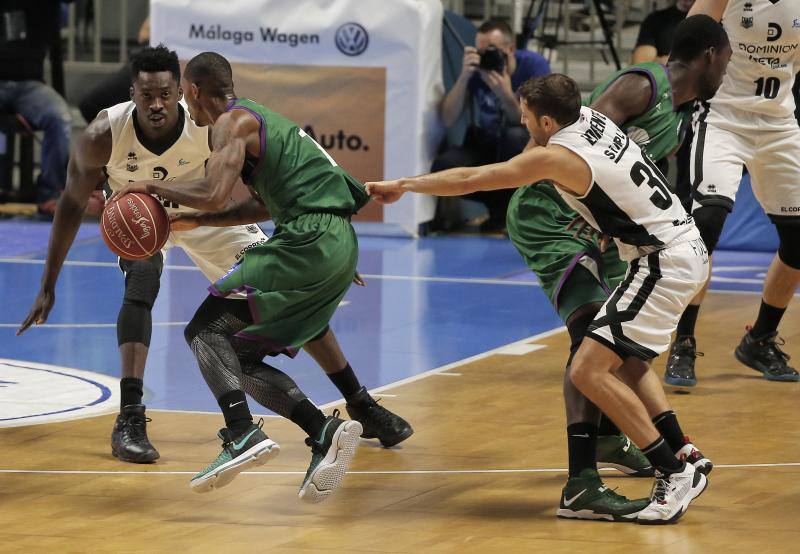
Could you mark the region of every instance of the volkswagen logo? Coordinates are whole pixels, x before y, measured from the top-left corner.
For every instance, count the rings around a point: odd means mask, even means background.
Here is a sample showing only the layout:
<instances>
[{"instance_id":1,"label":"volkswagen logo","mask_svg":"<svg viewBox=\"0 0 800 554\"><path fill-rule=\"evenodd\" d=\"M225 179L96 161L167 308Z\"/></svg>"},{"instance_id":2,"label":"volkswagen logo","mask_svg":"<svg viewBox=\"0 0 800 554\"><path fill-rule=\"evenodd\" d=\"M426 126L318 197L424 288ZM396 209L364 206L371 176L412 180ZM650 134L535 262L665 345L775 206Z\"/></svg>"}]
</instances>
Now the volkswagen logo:
<instances>
[{"instance_id":1,"label":"volkswagen logo","mask_svg":"<svg viewBox=\"0 0 800 554\"><path fill-rule=\"evenodd\" d=\"M335 43L340 52L348 56L357 56L363 53L367 49L369 42L369 37L365 28L360 24L353 22L349 22L340 26L335 33Z\"/></svg>"}]
</instances>

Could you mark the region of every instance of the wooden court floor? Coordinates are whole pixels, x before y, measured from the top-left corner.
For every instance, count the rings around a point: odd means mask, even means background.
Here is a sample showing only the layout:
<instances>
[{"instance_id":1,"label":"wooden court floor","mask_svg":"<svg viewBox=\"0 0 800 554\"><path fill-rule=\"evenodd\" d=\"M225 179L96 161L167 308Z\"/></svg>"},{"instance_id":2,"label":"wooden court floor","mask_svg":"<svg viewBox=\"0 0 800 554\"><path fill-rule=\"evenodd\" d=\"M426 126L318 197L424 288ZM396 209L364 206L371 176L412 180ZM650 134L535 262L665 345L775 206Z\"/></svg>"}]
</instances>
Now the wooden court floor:
<instances>
[{"instance_id":1,"label":"wooden court floor","mask_svg":"<svg viewBox=\"0 0 800 554\"><path fill-rule=\"evenodd\" d=\"M495 354L388 390L382 402L411 421L417 433L402 446L388 451L364 440L342 489L322 505L308 506L297 500L297 489L310 459L300 431L277 417L266 419L265 430L282 445L281 455L259 472L239 476L230 486L203 496L189 491L188 478L217 455L220 415L154 412L149 434L163 456L156 465L146 466L119 463L111 457L108 445L113 416L0 430L0 552L458 552L629 553L638 548L650 553L798 552L800 548L800 385L768 382L734 360L732 352L747 322L757 313L758 295L711 294L698 327L705 357L699 360L699 385L688 394L668 393L686 431L715 464L708 489L678 524L660 527L559 520L554 515L565 476L566 456L561 383L567 338L564 332L533 341L547 347L524 355ZM607 484L632 497L648 495L652 481L604 473ZM790 352L800 357L800 305L790 308L782 328ZM663 370L663 358L655 363L660 374Z\"/></svg>"}]
</instances>

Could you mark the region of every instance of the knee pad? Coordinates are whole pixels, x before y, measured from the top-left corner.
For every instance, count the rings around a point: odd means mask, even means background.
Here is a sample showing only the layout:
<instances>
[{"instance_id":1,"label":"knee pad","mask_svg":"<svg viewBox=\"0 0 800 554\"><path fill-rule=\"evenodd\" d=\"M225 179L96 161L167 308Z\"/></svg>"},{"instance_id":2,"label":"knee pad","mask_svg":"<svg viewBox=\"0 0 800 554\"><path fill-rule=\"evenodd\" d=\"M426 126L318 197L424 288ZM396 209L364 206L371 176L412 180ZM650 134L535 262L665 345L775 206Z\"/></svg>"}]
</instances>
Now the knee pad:
<instances>
[{"instance_id":1,"label":"knee pad","mask_svg":"<svg viewBox=\"0 0 800 554\"><path fill-rule=\"evenodd\" d=\"M701 206L692 213L696 225L705 243L709 253L713 252L719 240L726 219L729 212L727 208L720 206Z\"/></svg>"},{"instance_id":2,"label":"knee pad","mask_svg":"<svg viewBox=\"0 0 800 554\"><path fill-rule=\"evenodd\" d=\"M155 260L156 256L147 260L135 261L125 261L121 266L125 274L125 286L124 303L140 303L152 309L160 288L160 277L163 264L160 253Z\"/></svg>"},{"instance_id":3,"label":"knee pad","mask_svg":"<svg viewBox=\"0 0 800 554\"><path fill-rule=\"evenodd\" d=\"M789 222L785 221L777 221L773 219L780 240L778 252L779 259L788 266L794 269L800 270L800 222L796 221Z\"/></svg>"}]
</instances>

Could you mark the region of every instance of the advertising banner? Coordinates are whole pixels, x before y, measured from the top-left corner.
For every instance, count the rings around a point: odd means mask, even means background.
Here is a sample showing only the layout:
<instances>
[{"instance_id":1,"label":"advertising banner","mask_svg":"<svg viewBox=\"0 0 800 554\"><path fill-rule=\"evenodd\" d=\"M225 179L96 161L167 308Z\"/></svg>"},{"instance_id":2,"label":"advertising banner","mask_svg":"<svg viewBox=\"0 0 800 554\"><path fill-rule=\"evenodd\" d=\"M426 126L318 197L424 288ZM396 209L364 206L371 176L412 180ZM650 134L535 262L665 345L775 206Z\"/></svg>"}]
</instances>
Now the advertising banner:
<instances>
[{"instance_id":1,"label":"advertising banner","mask_svg":"<svg viewBox=\"0 0 800 554\"><path fill-rule=\"evenodd\" d=\"M216 51L232 62L236 93L241 97L248 97L292 119L329 152L340 165L362 181L411 175L427 172L440 137L435 109L442 94L440 53L442 5L436 0L237 0L151 0L151 43L163 43L176 50L183 62L204 51ZM407 194L399 203L386 207L370 203L356 219L393 223L408 233L415 234L419 223L432 219L434 207L433 198Z\"/></svg>"}]
</instances>

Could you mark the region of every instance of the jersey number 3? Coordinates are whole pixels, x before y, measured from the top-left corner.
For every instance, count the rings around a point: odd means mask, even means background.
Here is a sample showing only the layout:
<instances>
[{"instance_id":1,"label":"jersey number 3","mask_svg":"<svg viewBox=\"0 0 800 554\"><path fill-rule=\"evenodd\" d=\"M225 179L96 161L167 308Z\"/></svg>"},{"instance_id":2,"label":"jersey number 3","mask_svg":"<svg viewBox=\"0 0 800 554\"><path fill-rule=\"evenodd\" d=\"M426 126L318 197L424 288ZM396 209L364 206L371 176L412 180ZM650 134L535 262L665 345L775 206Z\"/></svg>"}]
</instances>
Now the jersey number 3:
<instances>
[{"instance_id":1,"label":"jersey number 3","mask_svg":"<svg viewBox=\"0 0 800 554\"><path fill-rule=\"evenodd\" d=\"M672 196L663 177L657 168L652 168L641 161L636 161L633 165L630 172L630 176L634 183L639 186L646 182L654 191L649 200L658 208L665 210L672 206Z\"/></svg>"}]
</instances>

